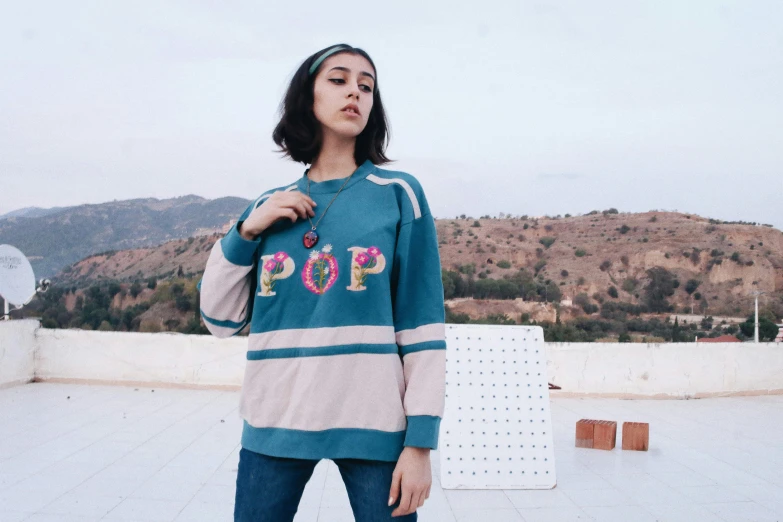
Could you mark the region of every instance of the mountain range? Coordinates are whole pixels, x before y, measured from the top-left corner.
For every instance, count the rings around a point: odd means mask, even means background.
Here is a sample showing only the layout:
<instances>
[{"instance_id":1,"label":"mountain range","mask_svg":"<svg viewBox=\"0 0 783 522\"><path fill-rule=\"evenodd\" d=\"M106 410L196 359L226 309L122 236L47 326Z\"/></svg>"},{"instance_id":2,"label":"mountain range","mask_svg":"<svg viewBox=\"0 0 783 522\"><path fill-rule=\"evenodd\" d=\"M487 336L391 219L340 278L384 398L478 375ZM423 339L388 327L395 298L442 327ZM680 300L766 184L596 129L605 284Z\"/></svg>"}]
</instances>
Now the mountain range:
<instances>
[{"instance_id":1,"label":"mountain range","mask_svg":"<svg viewBox=\"0 0 783 522\"><path fill-rule=\"evenodd\" d=\"M752 311L753 301L749 294L757 290L765 292L760 304L773 306L783 317L783 233L771 226L740 222L724 222L691 214L663 211L627 213L611 210L576 216L547 216L463 217L436 219L442 268L450 277L476 281L469 292L453 290L454 310L476 313L475 307L486 308L483 299L499 299L497 313L526 311L535 304L536 296L504 296L505 288L517 288L524 271L555 295L538 295L539 299L578 303L581 294L592 302L607 300L637 304L644 302L644 291L651 278L649 270L657 267L668 272L678 285L669 300L681 311L719 315L737 315ZM56 276L58 284L82 287L104 279L130 283L152 277L198 276L203 270L213 243L221 238L231 220L237 217L249 202L238 197L209 201L191 196L172 200L139 200L108 204L98 209L81 209L34 219L37 224L52 219L58 228L47 235L75 258L93 248L93 252L68 265ZM78 251L61 238L81 237ZM67 258L49 244L49 256L60 255L57 265ZM68 230L68 215L72 227L78 222L78 230ZM28 231L35 227L22 222Z\"/></svg>"},{"instance_id":2,"label":"mountain range","mask_svg":"<svg viewBox=\"0 0 783 522\"><path fill-rule=\"evenodd\" d=\"M17 210L0 217L0 244L10 244L23 252L30 262L37 278L54 276L65 267L96 253L156 246L167 241L219 232L231 219L235 219L249 205L249 200L236 197L226 197L209 200L195 195L186 195L168 199L144 198L48 209L33 207Z\"/></svg>"}]
</instances>

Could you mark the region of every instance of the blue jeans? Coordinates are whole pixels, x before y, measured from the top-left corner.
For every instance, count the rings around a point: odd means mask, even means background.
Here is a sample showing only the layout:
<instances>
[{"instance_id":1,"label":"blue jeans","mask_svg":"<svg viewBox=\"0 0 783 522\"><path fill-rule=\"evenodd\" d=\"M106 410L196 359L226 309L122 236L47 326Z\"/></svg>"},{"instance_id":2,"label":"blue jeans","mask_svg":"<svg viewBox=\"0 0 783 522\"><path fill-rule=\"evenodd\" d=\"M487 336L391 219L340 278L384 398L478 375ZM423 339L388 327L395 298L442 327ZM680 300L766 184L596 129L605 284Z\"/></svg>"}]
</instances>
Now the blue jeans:
<instances>
[{"instance_id":1,"label":"blue jeans","mask_svg":"<svg viewBox=\"0 0 783 522\"><path fill-rule=\"evenodd\" d=\"M319 460L287 458L265 455L240 448L234 514L234 522L291 522L294 518L305 487ZM346 487L355 520L359 522L417 522L417 512L393 518L390 514L399 506L399 499L391 506L387 505L391 487L392 475L397 462L347 459L332 459L338 467Z\"/></svg>"}]
</instances>

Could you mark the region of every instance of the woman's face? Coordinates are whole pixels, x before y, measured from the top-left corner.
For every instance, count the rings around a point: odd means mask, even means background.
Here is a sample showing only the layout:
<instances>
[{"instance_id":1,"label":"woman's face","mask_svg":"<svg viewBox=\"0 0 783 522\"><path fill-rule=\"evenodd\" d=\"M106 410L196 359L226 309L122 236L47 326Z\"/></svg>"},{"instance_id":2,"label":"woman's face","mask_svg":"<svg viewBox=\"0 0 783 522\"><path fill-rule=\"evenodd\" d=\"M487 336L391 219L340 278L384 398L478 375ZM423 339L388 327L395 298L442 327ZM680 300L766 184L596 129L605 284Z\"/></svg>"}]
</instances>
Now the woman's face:
<instances>
[{"instance_id":1,"label":"woman's face","mask_svg":"<svg viewBox=\"0 0 783 522\"><path fill-rule=\"evenodd\" d=\"M375 84L375 72L368 60L360 55L343 53L330 56L322 63L314 83L314 114L323 127L324 132L331 132L343 138L354 138L360 134L366 126L373 104L373 92Z\"/></svg>"}]
</instances>

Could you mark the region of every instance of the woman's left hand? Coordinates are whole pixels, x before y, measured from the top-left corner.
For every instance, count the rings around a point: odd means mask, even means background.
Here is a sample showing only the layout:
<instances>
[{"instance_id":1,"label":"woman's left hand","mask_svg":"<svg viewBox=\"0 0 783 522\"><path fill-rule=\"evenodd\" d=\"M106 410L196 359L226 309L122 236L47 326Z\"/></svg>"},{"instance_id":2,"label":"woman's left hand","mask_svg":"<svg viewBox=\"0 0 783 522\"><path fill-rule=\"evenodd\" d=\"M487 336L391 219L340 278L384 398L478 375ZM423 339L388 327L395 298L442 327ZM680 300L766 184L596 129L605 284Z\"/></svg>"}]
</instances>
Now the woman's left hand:
<instances>
[{"instance_id":1,"label":"woman's left hand","mask_svg":"<svg viewBox=\"0 0 783 522\"><path fill-rule=\"evenodd\" d=\"M392 513L393 517L401 516L410 514L423 505L425 500L429 498L432 480L430 457L430 449L406 446L403 450L393 473L390 495L389 506L393 504L401 493L399 506Z\"/></svg>"}]
</instances>

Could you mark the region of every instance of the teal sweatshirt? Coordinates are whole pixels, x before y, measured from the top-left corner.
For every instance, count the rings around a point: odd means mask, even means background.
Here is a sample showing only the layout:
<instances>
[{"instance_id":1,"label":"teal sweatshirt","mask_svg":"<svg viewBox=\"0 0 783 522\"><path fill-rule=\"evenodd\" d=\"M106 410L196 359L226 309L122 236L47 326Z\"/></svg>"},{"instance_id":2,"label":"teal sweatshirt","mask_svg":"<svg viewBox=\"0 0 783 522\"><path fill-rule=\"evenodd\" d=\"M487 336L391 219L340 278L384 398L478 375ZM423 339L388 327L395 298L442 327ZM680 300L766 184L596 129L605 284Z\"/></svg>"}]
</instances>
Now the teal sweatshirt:
<instances>
[{"instance_id":1,"label":"teal sweatshirt","mask_svg":"<svg viewBox=\"0 0 783 522\"><path fill-rule=\"evenodd\" d=\"M435 223L420 183L410 174L382 169L367 161L357 168L318 225L319 242L310 250L303 245L303 235L312 228L308 219L279 219L253 241L242 238L237 227L276 190L297 190L307 195L306 173L294 182L265 192L247 207L233 227L213 246L199 285L201 313L207 328L217 337L233 337L249 324L247 360L238 409L243 421L242 446L249 450L273 456L314 459L355 458L396 462L404 446L436 449L445 402L445 322L441 267ZM346 180L342 178L310 183L310 196L316 201L314 224Z\"/></svg>"}]
</instances>

